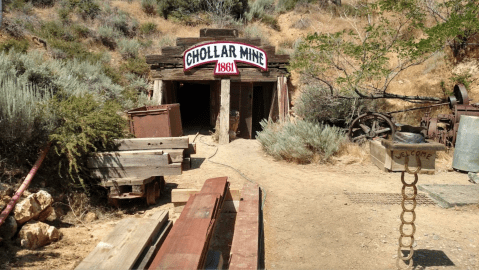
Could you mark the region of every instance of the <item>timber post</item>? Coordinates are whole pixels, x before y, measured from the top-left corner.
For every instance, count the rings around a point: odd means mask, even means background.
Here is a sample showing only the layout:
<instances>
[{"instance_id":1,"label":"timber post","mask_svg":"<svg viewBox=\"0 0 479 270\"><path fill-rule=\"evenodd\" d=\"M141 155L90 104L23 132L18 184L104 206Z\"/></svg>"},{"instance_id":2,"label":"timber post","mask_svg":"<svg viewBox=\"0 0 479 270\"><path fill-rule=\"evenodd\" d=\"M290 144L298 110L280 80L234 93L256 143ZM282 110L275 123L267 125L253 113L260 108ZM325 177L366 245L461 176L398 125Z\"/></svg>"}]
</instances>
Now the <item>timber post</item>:
<instances>
[{"instance_id":1,"label":"timber post","mask_svg":"<svg viewBox=\"0 0 479 270\"><path fill-rule=\"evenodd\" d=\"M230 79L222 79L221 82L221 90L220 119L219 142L219 144L228 144L229 142L229 125L230 103Z\"/></svg>"}]
</instances>

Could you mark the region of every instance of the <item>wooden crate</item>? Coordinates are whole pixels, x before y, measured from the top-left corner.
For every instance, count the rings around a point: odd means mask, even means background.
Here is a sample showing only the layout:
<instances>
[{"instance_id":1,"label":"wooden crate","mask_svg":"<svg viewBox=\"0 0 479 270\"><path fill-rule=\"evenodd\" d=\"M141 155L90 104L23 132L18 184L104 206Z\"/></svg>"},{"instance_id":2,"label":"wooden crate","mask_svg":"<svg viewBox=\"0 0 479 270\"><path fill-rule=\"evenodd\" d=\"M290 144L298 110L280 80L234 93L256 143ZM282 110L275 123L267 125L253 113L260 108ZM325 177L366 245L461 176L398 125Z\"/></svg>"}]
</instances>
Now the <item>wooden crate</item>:
<instances>
[{"instance_id":1,"label":"wooden crate","mask_svg":"<svg viewBox=\"0 0 479 270\"><path fill-rule=\"evenodd\" d=\"M420 156L422 168L420 172L422 174L435 174L435 168L436 150L410 150L406 151L402 150L389 150L381 144L381 140L374 140L370 142L370 154L371 160L377 167L386 172L396 172L405 171L404 160L405 162L405 156L409 156L409 161L408 165L411 170L415 170L416 166L416 155Z\"/></svg>"}]
</instances>

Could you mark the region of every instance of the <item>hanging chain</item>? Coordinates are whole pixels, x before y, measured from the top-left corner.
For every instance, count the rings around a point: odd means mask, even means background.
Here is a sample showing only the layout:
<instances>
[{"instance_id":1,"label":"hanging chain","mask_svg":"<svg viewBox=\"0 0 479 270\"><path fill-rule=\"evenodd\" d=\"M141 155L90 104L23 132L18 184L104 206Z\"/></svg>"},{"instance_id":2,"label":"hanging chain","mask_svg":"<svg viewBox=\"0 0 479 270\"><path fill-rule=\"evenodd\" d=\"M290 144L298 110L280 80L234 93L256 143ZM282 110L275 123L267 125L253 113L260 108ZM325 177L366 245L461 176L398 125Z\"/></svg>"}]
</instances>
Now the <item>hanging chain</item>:
<instances>
[{"instance_id":1,"label":"hanging chain","mask_svg":"<svg viewBox=\"0 0 479 270\"><path fill-rule=\"evenodd\" d=\"M416 228L414 223L416 218L416 214L414 211L417 203L416 201L417 189L416 185L418 181L418 174L421 169L421 162L419 156L416 156L417 166L416 170L414 172L410 171L408 166L409 158L407 155L405 158L405 170L410 174L414 174L414 182L408 184L405 180L405 171L401 172L402 192L402 202L401 204L402 208L402 212L400 216L401 224L399 230L400 234L399 241L399 245L396 263L398 269L412 269L413 265L413 259L412 259L414 252L413 246L414 242L414 235ZM409 225L411 228L411 233L408 234L404 232L404 225ZM404 217L405 213L411 213L412 217L411 221L406 221ZM400 261L408 261L409 259L409 263L406 268L402 268L400 265ZM413 195L409 197L406 193L406 188L413 188ZM403 257L402 252L402 248L409 249L409 253L407 257ZM411 208L407 208L405 202L407 201L411 202L412 206ZM407 244L404 244L403 238L410 238Z\"/></svg>"}]
</instances>

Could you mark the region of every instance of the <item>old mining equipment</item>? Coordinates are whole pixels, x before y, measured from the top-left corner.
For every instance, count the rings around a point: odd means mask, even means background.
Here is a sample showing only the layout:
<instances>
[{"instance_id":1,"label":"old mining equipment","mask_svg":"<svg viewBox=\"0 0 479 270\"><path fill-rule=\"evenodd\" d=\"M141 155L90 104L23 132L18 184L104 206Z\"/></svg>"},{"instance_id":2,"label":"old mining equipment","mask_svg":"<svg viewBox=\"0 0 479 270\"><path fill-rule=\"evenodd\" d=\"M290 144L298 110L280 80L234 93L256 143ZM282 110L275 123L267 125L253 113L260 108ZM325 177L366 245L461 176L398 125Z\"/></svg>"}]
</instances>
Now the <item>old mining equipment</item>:
<instances>
[{"instance_id":1,"label":"old mining equipment","mask_svg":"<svg viewBox=\"0 0 479 270\"><path fill-rule=\"evenodd\" d=\"M448 98L448 102L415 108L384 113L372 112L368 112L359 116L351 122L348 133L349 137L352 142L358 142L379 137L386 138L395 134L396 129L396 125L392 114L396 113L448 105L452 111L452 114L441 114L434 118L429 117L430 112L426 112L421 121L421 127L426 128L426 138L434 140L447 146L454 146L459 125L460 115L479 116L479 103L471 104L466 88L463 84L458 84L454 86L454 95Z\"/></svg>"},{"instance_id":2,"label":"old mining equipment","mask_svg":"<svg viewBox=\"0 0 479 270\"><path fill-rule=\"evenodd\" d=\"M465 86L461 84L457 84L454 88L454 96L450 96L448 99L452 114L440 114L435 118L431 118L428 111L421 121L421 126L427 128L427 137L447 146L454 146L456 141L457 132L459 127L460 115L479 116L479 103L471 104Z\"/></svg>"}]
</instances>

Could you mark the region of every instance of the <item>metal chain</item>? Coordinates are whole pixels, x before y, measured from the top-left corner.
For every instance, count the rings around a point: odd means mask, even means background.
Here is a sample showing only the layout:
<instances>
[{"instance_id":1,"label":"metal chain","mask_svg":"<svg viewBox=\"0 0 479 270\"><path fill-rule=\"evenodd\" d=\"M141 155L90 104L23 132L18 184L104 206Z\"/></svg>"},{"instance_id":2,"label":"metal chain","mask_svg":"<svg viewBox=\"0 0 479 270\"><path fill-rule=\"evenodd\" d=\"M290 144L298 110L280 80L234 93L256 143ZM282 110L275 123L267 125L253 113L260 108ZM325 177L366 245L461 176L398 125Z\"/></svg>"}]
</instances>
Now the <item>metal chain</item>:
<instances>
[{"instance_id":1,"label":"metal chain","mask_svg":"<svg viewBox=\"0 0 479 270\"><path fill-rule=\"evenodd\" d=\"M414 242L414 234L416 230L416 227L414 223L416 218L416 214L414 211L417 204L416 199L417 193L417 189L416 185L418 181L418 174L421 169L421 162L419 156L416 156L417 165L417 169L413 172L410 171L408 166L409 158L407 155L405 158L405 170L410 174L414 174L414 181L411 183L407 183L404 178L405 178L405 171L401 172L402 192L402 204L401 202L402 212L400 216L401 224L399 230L400 234L399 241L399 245L396 263L397 269L412 269L413 265L413 259L412 259L414 252L413 246ZM411 233L408 234L404 232L404 225L407 225L411 227ZM406 188L413 188L413 195L409 197L406 193ZM409 249L409 255L403 258L402 251L403 248ZM412 217L411 221L406 221L404 217L406 213L411 213ZM402 268L400 262L403 261L409 261L409 262L406 268ZM412 207L407 209L405 202L408 201L412 203ZM403 239L406 238L410 238L407 244L404 244Z\"/></svg>"}]
</instances>

